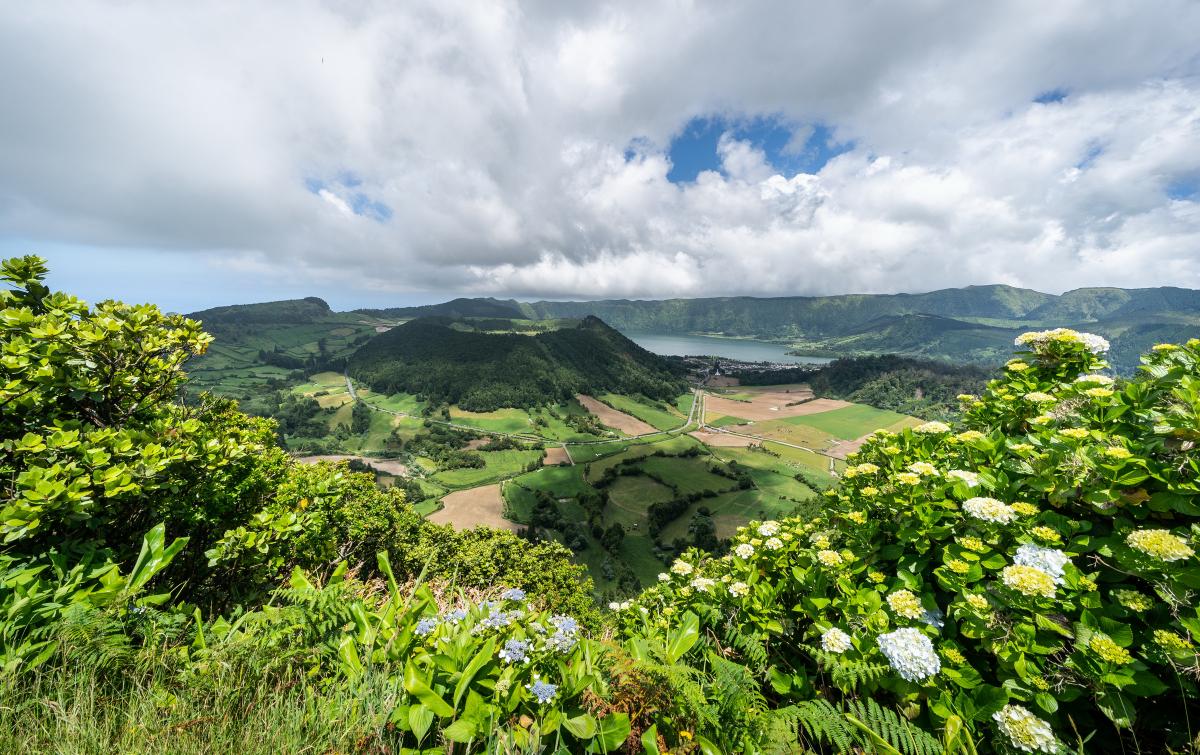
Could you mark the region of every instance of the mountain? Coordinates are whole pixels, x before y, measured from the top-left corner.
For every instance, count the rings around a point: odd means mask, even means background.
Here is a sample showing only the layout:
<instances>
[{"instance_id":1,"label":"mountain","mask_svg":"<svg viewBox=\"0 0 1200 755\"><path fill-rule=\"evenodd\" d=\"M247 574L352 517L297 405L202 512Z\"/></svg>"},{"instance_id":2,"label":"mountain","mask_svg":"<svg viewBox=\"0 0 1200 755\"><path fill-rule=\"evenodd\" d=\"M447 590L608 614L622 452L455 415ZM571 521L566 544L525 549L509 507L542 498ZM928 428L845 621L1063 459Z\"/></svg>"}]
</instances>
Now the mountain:
<instances>
[{"instance_id":1,"label":"mountain","mask_svg":"<svg viewBox=\"0 0 1200 755\"><path fill-rule=\"evenodd\" d=\"M449 318L419 318L375 336L353 354L346 365L349 375L382 393L407 392L475 411L488 411L503 407L528 407L565 401L577 393L603 393L642 394L652 399L669 400L686 389L683 382L661 357L646 351L596 317L588 316L553 330L530 335L508 332L481 332L460 321Z\"/></svg>"},{"instance_id":2,"label":"mountain","mask_svg":"<svg viewBox=\"0 0 1200 755\"><path fill-rule=\"evenodd\" d=\"M578 317L592 313L622 331L648 331L672 333L721 333L725 335L777 339L850 334L880 317L917 314L1007 320L1020 319L1055 299L1052 295L1001 285L941 290L922 294L848 295L817 297L780 297L774 298L730 297L652 301L611 300L588 302L538 302L519 305L528 318Z\"/></svg>"},{"instance_id":3,"label":"mountain","mask_svg":"<svg viewBox=\"0 0 1200 755\"><path fill-rule=\"evenodd\" d=\"M202 321L207 326L219 323L246 324L252 323L263 324L295 324L308 323L331 316L333 312L323 299L316 297L307 297L300 299L217 307L192 313L187 316Z\"/></svg>"},{"instance_id":4,"label":"mountain","mask_svg":"<svg viewBox=\"0 0 1200 755\"><path fill-rule=\"evenodd\" d=\"M398 308L376 309L360 309L355 312L376 317L399 320L426 317L468 318L474 317L517 318L524 317L517 303L513 301L506 301L489 298L457 298L450 301L437 304Z\"/></svg>"}]
</instances>

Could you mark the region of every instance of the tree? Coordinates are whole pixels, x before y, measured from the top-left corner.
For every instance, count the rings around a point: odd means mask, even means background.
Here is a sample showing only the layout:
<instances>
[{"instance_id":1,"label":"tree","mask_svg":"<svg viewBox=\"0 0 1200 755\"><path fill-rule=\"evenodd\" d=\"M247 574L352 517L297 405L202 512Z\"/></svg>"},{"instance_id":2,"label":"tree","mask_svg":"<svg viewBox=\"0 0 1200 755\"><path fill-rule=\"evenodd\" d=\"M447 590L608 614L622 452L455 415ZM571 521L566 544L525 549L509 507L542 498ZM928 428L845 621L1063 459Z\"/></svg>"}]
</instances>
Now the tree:
<instances>
[{"instance_id":1,"label":"tree","mask_svg":"<svg viewBox=\"0 0 1200 755\"><path fill-rule=\"evenodd\" d=\"M372 410L362 402L360 401L355 403L352 411L352 416L351 431L355 434L361 435L369 430L372 416Z\"/></svg>"}]
</instances>

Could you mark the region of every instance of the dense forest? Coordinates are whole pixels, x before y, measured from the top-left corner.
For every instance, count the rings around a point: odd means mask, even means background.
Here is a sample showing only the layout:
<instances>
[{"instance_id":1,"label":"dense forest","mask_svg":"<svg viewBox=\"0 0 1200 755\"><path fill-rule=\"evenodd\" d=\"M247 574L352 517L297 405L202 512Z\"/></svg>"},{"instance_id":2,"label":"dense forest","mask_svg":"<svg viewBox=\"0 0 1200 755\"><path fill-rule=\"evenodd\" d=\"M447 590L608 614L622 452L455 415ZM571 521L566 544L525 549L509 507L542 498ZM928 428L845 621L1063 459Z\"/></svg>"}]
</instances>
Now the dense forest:
<instances>
[{"instance_id":1,"label":"dense forest","mask_svg":"<svg viewBox=\"0 0 1200 755\"><path fill-rule=\"evenodd\" d=\"M596 318L590 317L566 327L532 335L480 332L455 328L455 321L443 318L419 318L372 338L349 359L348 374L382 393L407 392L431 401L456 404L470 411L488 411L503 407L531 407L568 401L576 393L612 392L633 395L640 394L656 400L672 400L687 387L665 360L648 352Z\"/></svg>"},{"instance_id":2,"label":"dense forest","mask_svg":"<svg viewBox=\"0 0 1200 755\"><path fill-rule=\"evenodd\" d=\"M807 379L816 396L841 399L891 410L929 420L948 420L959 416L962 404L959 396L978 394L986 384L990 371L980 367L953 365L938 361L917 359L892 355L836 359Z\"/></svg>"}]
</instances>

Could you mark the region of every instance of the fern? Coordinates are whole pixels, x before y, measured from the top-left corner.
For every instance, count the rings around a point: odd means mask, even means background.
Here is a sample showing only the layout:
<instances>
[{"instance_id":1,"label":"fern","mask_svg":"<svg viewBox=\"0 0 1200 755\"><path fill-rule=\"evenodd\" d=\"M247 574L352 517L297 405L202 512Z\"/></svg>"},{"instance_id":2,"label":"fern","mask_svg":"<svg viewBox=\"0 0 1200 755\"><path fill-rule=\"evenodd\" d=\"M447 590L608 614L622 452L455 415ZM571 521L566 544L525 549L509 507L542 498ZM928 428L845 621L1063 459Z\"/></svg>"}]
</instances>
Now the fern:
<instances>
[{"instance_id":1,"label":"fern","mask_svg":"<svg viewBox=\"0 0 1200 755\"><path fill-rule=\"evenodd\" d=\"M849 691L857 689L861 684L875 682L891 673L891 667L885 663L875 663L848 660L837 654L816 651L815 655L819 663L829 674L833 684L843 691Z\"/></svg>"},{"instance_id":2,"label":"fern","mask_svg":"<svg viewBox=\"0 0 1200 755\"><path fill-rule=\"evenodd\" d=\"M745 658L756 672L763 672L768 662L768 653L765 645L755 636L743 633L736 624L731 622L726 628L724 635L724 639Z\"/></svg>"},{"instance_id":3,"label":"fern","mask_svg":"<svg viewBox=\"0 0 1200 755\"><path fill-rule=\"evenodd\" d=\"M776 711L776 729L772 732L774 741L779 741L790 732L810 748L820 751L823 746L831 746L836 753L866 752L871 753L879 752L875 738L904 755L941 755L943 750L938 740L915 724L902 717L896 711L881 706L873 700L855 700L836 705L825 699L807 701ZM852 723L848 715L862 724L862 729Z\"/></svg>"}]
</instances>

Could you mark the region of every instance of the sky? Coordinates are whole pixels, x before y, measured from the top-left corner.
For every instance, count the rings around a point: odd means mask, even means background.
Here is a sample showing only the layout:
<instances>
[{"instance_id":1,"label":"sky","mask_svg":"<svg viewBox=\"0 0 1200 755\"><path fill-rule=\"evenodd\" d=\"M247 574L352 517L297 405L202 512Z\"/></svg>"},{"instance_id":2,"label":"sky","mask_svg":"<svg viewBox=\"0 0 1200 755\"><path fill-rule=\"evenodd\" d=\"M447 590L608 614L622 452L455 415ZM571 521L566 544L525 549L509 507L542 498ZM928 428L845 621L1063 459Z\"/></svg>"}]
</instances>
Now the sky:
<instances>
[{"instance_id":1,"label":"sky","mask_svg":"<svg viewBox=\"0 0 1200 755\"><path fill-rule=\"evenodd\" d=\"M561 299L882 293L1001 282L1055 293L1083 286L1200 286L1200 4L1191 0L983 2L928 0L565 3L552 0L360 2L76 2L0 5L0 256L37 253L51 261L51 284L92 300L114 297L185 311L223 304L319 294L337 308L425 303L461 295Z\"/></svg>"}]
</instances>

